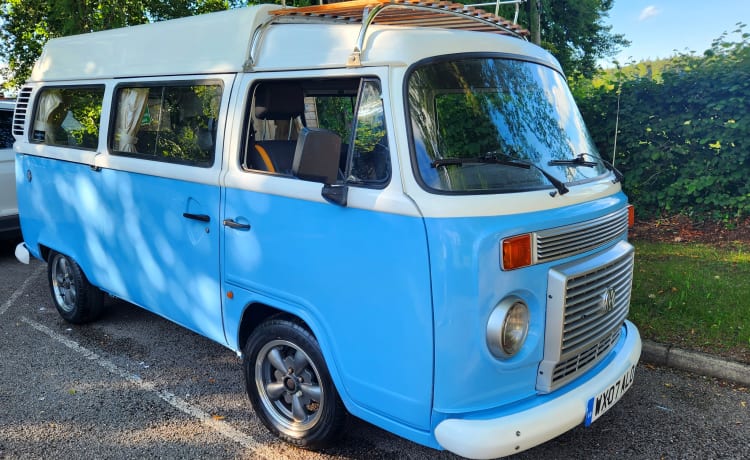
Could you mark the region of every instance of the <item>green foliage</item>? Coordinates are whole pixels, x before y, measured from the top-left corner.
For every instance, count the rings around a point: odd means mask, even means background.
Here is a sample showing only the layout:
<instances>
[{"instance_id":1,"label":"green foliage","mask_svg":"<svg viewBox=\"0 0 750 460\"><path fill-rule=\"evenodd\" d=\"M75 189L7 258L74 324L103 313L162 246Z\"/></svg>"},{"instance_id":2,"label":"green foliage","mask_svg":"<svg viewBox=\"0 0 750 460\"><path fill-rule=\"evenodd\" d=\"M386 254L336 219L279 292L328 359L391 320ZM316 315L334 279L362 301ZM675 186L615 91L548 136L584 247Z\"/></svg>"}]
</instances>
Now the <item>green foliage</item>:
<instances>
[{"instance_id":1,"label":"green foliage","mask_svg":"<svg viewBox=\"0 0 750 460\"><path fill-rule=\"evenodd\" d=\"M128 26L222 10L245 3L237 0L39 0L0 0L0 20L4 24L0 31L0 58L9 64L3 76L6 80L5 87L10 89L20 87L29 76L34 63L39 56L45 43L52 38Z\"/></svg>"},{"instance_id":2,"label":"green foliage","mask_svg":"<svg viewBox=\"0 0 750 460\"><path fill-rule=\"evenodd\" d=\"M99 131L99 124L101 116L101 92L94 90L89 92L81 91L77 93L75 98L71 98L69 108L72 118L76 121L80 128L69 131L68 135L73 137L78 145L89 148L96 148L97 146Z\"/></svg>"},{"instance_id":3,"label":"green foliage","mask_svg":"<svg viewBox=\"0 0 750 460\"><path fill-rule=\"evenodd\" d=\"M652 243L636 241L636 256L630 316L645 338L690 349L703 349L720 354L725 351L736 350L750 350L750 310L746 300L750 294L750 256L746 245L719 247L696 244Z\"/></svg>"},{"instance_id":4,"label":"green foliage","mask_svg":"<svg viewBox=\"0 0 750 460\"><path fill-rule=\"evenodd\" d=\"M744 32L744 25L740 24L735 33L740 39L732 42L725 33L701 56L682 54L658 65L658 74L642 67L621 69L601 75L596 80L578 80L574 82L574 94L600 151L608 157L613 150L616 116L619 96L619 127L617 135L617 157L612 162L626 174L624 186L640 215L651 216L666 214L684 213L691 216L725 220L750 215L750 183L747 178L750 159L750 34Z\"/></svg>"},{"instance_id":5,"label":"green foliage","mask_svg":"<svg viewBox=\"0 0 750 460\"><path fill-rule=\"evenodd\" d=\"M499 92L488 92L484 94L468 92L464 93L449 93L436 96L436 109L438 116L439 134L444 143L441 155L445 158L476 157L497 149L499 142L497 129L490 116L501 104Z\"/></svg>"},{"instance_id":6,"label":"green foliage","mask_svg":"<svg viewBox=\"0 0 750 460\"><path fill-rule=\"evenodd\" d=\"M343 142L349 142L351 135L351 129L353 118L355 100L353 96L318 96L316 99L316 109L319 126L324 127L337 133L341 137Z\"/></svg>"},{"instance_id":7,"label":"green foliage","mask_svg":"<svg viewBox=\"0 0 750 460\"><path fill-rule=\"evenodd\" d=\"M567 75L591 78L596 72L598 59L614 56L621 47L629 44L624 35L612 33L612 27L604 23L615 0L538 0L539 4L541 46L550 51L558 60ZM519 23L528 26L534 23L529 17L531 0L520 10ZM512 18L514 13L513 6L506 6L499 11L505 18ZM487 9L494 11L494 6Z\"/></svg>"}]
</instances>

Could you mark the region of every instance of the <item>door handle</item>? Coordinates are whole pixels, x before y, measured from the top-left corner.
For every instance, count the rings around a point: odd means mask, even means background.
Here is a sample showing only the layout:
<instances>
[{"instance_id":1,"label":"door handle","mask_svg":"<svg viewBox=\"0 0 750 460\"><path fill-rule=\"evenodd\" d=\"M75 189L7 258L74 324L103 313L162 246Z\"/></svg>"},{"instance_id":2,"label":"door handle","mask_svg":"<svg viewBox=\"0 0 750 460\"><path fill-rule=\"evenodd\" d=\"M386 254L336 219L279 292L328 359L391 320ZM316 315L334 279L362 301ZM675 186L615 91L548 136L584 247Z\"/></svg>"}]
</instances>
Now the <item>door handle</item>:
<instances>
[{"instance_id":1,"label":"door handle","mask_svg":"<svg viewBox=\"0 0 750 460\"><path fill-rule=\"evenodd\" d=\"M183 212L183 217L190 219L197 220L203 222L210 222L210 216L203 214L197 214L189 213L185 212L184 214Z\"/></svg>"},{"instance_id":2,"label":"door handle","mask_svg":"<svg viewBox=\"0 0 750 460\"><path fill-rule=\"evenodd\" d=\"M248 230L251 228L250 224L245 224L239 223L231 219L225 219L223 222L224 225L231 228L239 230Z\"/></svg>"}]
</instances>

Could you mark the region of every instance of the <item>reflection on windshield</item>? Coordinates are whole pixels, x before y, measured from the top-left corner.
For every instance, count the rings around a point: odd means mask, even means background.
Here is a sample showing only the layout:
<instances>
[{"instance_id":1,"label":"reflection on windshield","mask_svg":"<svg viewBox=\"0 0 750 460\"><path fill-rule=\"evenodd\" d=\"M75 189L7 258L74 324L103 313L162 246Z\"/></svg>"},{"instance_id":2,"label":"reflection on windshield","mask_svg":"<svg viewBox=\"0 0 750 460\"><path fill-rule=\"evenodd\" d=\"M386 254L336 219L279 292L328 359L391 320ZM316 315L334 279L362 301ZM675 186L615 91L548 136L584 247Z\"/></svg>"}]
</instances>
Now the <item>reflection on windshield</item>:
<instances>
[{"instance_id":1,"label":"reflection on windshield","mask_svg":"<svg viewBox=\"0 0 750 460\"><path fill-rule=\"evenodd\" d=\"M503 193L549 188L551 183L544 176L541 169L565 183L585 181L605 173L604 167L598 161L593 167L567 162L550 165L549 161L574 159L584 152L588 159L599 157L563 77L552 69L534 63L504 59L478 58L434 63L419 67L410 75L408 87L409 107L413 136L413 149L421 180L428 188L452 192L480 192ZM533 163L536 167L523 170L494 162L435 162L440 159L461 158L484 158L491 154L499 154Z\"/></svg>"}]
</instances>

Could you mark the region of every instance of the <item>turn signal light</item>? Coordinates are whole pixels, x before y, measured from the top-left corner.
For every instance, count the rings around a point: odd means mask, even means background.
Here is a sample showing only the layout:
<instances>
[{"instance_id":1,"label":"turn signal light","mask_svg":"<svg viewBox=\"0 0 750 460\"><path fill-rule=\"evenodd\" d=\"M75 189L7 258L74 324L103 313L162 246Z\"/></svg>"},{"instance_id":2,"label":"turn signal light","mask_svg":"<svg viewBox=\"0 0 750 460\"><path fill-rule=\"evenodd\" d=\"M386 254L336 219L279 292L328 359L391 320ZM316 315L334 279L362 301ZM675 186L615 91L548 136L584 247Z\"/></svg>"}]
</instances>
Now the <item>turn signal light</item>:
<instances>
[{"instance_id":1,"label":"turn signal light","mask_svg":"<svg viewBox=\"0 0 750 460\"><path fill-rule=\"evenodd\" d=\"M629 205L627 206L628 212L628 228L632 228L634 227L635 219L635 212L634 207L633 205Z\"/></svg>"},{"instance_id":2,"label":"turn signal light","mask_svg":"<svg viewBox=\"0 0 750 460\"><path fill-rule=\"evenodd\" d=\"M505 270L511 270L531 265L532 259L531 234L524 234L502 240L502 268Z\"/></svg>"}]
</instances>

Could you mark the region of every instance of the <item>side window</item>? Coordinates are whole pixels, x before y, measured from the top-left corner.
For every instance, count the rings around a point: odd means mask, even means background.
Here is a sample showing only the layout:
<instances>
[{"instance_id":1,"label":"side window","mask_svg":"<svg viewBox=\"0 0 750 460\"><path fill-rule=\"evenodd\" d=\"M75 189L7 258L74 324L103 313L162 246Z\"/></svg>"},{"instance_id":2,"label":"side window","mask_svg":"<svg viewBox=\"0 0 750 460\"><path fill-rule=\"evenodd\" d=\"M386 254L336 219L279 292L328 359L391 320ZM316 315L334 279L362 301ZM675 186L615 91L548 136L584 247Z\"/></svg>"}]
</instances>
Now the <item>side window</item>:
<instances>
[{"instance_id":1,"label":"side window","mask_svg":"<svg viewBox=\"0 0 750 460\"><path fill-rule=\"evenodd\" d=\"M12 128L13 110L0 110L0 148L12 148L15 140L12 134Z\"/></svg>"},{"instance_id":2,"label":"side window","mask_svg":"<svg viewBox=\"0 0 750 460\"><path fill-rule=\"evenodd\" d=\"M383 103L379 83L375 80L363 80L359 94L355 133L347 182L375 186L384 186L390 178L390 158L387 137Z\"/></svg>"},{"instance_id":3,"label":"side window","mask_svg":"<svg viewBox=\"0 0 750 460\"><path fill-rule=\"evenodd\" d=\"M32 142L61 146L68 146L93 150L97 148L100 129L101 110L104 91L104 86L86 87L45 88L38 95L33 129Z\"/></svg>"},{"instance_id":4,"label":"side window","mask_svg":"<svg viewBox=\"0 0 750 460\"><path fill-rule=\"evenodd\" d=\"M376 79L342 78L336 79L281 80L257 82L252 88L251 108L248 112L246 124L246 137L241 158L243 169L285 175L293 175L292 171L299 133L305 128L326 130L336 134L341 140L340 151L335 154L339 159L337 182L372 187L384 187L390 176L390 164L383 105L379 83Z\"/></svg>"},{"instance_id":5,"label":"side window","mask_svg":"<svg viewBox=\"0 0 750 460\"><path fill-rule=\"evenodd\" d=\"M207 167L212 165L215 157L216 125L222 91L221 84L191 84L193 85L133 86L120 86L116 92L114 111L115 122L111 142L111 147L115 154L134 156L148 159Z\"/></svg>"}]
</instances>

